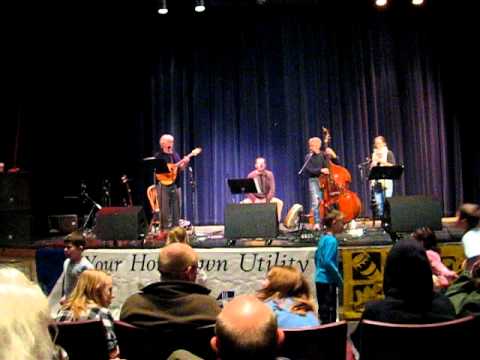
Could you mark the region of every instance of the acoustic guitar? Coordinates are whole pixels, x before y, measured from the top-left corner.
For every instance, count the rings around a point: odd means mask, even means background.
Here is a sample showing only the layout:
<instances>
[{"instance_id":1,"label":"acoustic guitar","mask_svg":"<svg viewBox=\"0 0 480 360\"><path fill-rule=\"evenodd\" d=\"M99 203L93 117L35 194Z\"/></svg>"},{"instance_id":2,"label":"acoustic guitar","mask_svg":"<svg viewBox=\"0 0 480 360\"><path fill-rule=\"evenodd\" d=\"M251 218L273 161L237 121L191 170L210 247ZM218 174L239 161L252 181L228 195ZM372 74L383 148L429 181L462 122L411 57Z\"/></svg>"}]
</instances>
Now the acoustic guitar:
<instances>
[{"instance_id":1,"label":"acoustic guitar","mask_svg":"<svg viewBox=\"0 0 480 360\"><path fill-rule=\"evenodd\" d=\"M202 152L202 148L198 147L194 149L193 149L191 153L185 156L183 159L176 163L167 163L167 168L168 166L169 172L167 173L157 174L155 175L157 180L158 181L163 185L168 186L173 184L177 178L178 168L182 162L184 162L186 158L190 159L191 157L196 156Z\"/></svg>"}]
</instances>

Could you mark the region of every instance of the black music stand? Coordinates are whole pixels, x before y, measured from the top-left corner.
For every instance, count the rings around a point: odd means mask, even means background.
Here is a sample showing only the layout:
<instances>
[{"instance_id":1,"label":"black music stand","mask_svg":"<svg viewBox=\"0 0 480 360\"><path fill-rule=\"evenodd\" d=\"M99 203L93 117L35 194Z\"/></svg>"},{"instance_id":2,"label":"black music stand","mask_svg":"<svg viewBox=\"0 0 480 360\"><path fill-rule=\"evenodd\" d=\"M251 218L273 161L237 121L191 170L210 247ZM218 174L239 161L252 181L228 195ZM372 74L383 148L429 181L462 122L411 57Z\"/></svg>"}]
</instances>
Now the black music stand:
<instances>
[{"instance_id":1,"label":"black music stand","mask_svg":"<svg viewBox=\"0 0 480 360\"><path fill-rule=\"evenodd\" d=\"M374 186L377 186L379 180L396 180L400 179L401 175L403 174L404 166L402 165L394 165L392 166L375 166L370 169L368 180L372 180L376 182ZM384 202L384 209L383 214L381 220L384 225L386 217L385 214L385 206L386 202L385 189L382 185L382 191ZM373 211L373 226L375 226L376 215L376 211Z\"/></svg>"},{"instance_id":2,"label":"black music stand","mask_svg":"<svg viewBox=\"0 0 480 360\"><path fill-rule=\"evenodd\" d=\"M403 173L404 166L402 165L395 165L391 166L375 166L371 168L368 179L371 180L378 180L385 179L398 180L401 176Z\"/></svg>"},{"instance_id":3,"label":"black music stand","mask_svg":"<svg viewBox=\"0 0 480 360\"><path fill-rule=\"evenodd\" d=\"M228 179L228 183L230 190L232 194L242 194L255 193L259 193L258 189L253 178L245 178L243 179Z\"/></svg>"},{"instance_id":4,"label":"black music stand","mask_svg":"<svg viewBox=\"0 0 480 360\"><path fill-rule=\"evenodd\" d=\"M143 159L143 161L148 170L153 172L153 184L156 184L156 179L155 174L165 174L170 172L170 171L165 160L159 158L153 157L148 157Z\"/></svg>"}]
</instances>

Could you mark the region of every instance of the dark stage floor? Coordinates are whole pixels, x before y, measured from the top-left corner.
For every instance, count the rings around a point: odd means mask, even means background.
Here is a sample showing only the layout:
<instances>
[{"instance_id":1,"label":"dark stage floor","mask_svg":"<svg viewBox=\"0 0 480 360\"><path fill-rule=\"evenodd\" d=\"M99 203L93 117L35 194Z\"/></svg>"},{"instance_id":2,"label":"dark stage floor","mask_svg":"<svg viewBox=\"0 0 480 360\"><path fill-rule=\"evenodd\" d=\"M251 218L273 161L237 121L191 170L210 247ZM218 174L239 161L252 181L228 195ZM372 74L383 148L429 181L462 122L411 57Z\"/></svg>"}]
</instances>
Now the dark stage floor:
<instances>
[{"instance_id":1,"label":"dark stage floor","mask_svg":"<svg viewBox=\"0 0 480 360\"><path fill-rule=\"evenodd\" d=\"M281 225L277 236L272 239L258 238L228 239L224 238L224 225L212 225L210 226L194 226L189 229L190 240L193 247L202 248L245 247L263 247L268 246L291 247L302 247L315 246L320 233L311 231L307 229L287 229ZM382 228L378 222L373 228L372 221L368 219L357 219L355 228L337 235L340 247L357 246L372 246L391 245L393 241L391 235ZM92 248L157 248L165 245L166 231L159 231L147 234L143 240L105 240L97 238L93 230L87 233L87 247ZM454 227L454 218L443 218L442 223L442 229L435 232L439 242L457 242L461 240L462 232ZM8 244L2 246L9 247L36 248L45 247L62 247L65 234L53 234L50 236L36 239L30 244ZM397 237L402 238L408 237L410 233L399 233Z\"/></svg>"}]
</instances>

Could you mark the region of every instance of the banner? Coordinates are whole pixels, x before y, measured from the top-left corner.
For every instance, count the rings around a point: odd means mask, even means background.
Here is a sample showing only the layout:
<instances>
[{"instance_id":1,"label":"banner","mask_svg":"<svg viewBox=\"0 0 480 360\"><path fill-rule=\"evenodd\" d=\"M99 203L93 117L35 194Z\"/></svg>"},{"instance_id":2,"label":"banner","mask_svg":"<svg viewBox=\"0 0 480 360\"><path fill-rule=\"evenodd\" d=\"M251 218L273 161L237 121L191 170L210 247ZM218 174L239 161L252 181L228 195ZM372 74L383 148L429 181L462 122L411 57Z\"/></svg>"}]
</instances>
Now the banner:
<instances>
[{"instance_id":1,"label":"banner","mask_svg":"<svg viewBox=\"0 0 480 360\"><path fill-rule=\"evenodd\" d=\"M315 297L315 285L314 281L315 267L314 259L316 247L288 248L267 247L233 248L195 249L199 256L199 271L198 282L212 290L211 295L221 302L240 294L254 294L260 287L269 269L276 265L291 265L301 270L310 285ZM340 319L355 320L360 318L366 302L383 298L383 274L387 256L391 246L353 246L355 247L340 247L340 268L343 272L344 282L343 289L339 289ZM118 318L122 304L127 297L153 282L161 281L158 269L158 256L160 249L89 249L83 253L96 269L106 271L112 275L114 298L111 306L114 316ZM449 268L459 272L464 259L462 243L440 244L442 260ZM58 280L49 297L52 308L52 314L56 314L61 292L61 285Z\"/></svg>"},{"instance_id":2,"label":"banner","mask_svg":"<svg viewBox=\"0 0 480 360\"><path fill-rule=\"evenodd\" d=\"M315 247L301 248L271 248L245 248L195 249L199 256L199 276L198 282L212 290L211 296L222 299L224 294L234 295L245 294L252 294L259 289L269 269L276 265L290 265L299 269L305 276L315 291L314 280L315 263L314 261ZM84 256L92 263L95 269L105 271L111 274L113 278L113 292L115 297L110 308L118 318L121 306L127 297L153 282L160 281L160 274L158 270L158 256L160 249L89 249L84 252ZM51 303L58 299L59 283L57 283L53 292L57 295L51 294Z\"/></svg>"},{"instance_id":3,"label":"banner","mask_svg":"<svg viewBox=\"0 0 480 360\"><path fill-rule=\"evenodd\" d=\"M383 275L387 257L390 250L391 246L363 246L359 247L343 247L340 252L344 278L343 297L342 318L346 320L359 320L367 301L383 299ZM459 273L462 271L462 264L464 260L464 253L462 243L444 243L439 245L442 261L448 268Z\"/></svg>"}]
</instances>

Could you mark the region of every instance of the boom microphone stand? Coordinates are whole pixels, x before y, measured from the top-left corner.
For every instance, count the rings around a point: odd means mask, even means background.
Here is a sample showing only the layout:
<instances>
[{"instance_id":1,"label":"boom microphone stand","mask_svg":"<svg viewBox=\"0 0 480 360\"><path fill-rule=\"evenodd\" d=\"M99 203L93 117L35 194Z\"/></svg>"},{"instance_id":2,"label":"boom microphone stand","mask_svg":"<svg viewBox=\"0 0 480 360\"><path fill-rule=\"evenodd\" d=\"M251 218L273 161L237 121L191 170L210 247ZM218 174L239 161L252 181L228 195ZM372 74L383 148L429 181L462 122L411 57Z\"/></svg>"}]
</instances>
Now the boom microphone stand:
<instances>
[{"instance_id":1,"label":"boom microphone stand","mask_svg":"<svg viewBox=\"0 0 480 360\"><path fill-rule=\"evenodd\" d=\"M86 190L86 185L82 181L81 188L81 192L80 197L83 198L83 201L88 200L91 204L92 206L90 211L86 219L81 228L82 232L84 232L91 229L88 225L92 218L95 212L102 209L102 206L93 200L89 195Z\"/></svg>"},{"instance_id":2,"label":"boom microphone stand","mask_svg":"<svg viewBox=\"0 0 480 360\"><path fill-rule=\"evenodd\" d=\"M314 153L312 152L310 152L308 156L300 170L299 169L298 175L301 175L303 172L308 163L312 157Z\"/></svg>"}]
</instances>

